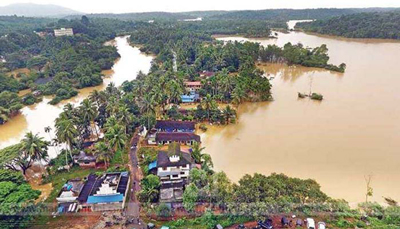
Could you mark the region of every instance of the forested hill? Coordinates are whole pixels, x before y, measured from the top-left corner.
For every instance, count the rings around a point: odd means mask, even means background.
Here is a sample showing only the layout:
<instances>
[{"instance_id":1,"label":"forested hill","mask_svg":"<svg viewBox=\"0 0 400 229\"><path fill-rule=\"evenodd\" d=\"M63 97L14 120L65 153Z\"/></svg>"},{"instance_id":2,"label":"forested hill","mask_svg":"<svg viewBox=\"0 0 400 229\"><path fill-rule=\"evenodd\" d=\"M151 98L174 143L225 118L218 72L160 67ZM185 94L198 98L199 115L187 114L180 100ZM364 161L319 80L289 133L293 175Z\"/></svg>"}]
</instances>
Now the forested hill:
<instances>
[{"instance_id":1,"label":"forested hill","mask_svg":"<svg viewBox=\"0 0 400 229\"><path fill-rule=\"evenodd\" d=\"M224 11L197 11L173 13L167 12L155 12L135 13L113 14L91 14L87 16L92 18L96 17L107 18L111 18L123 20L145 21L152 20L180 20L200 17L204 20L258 20L281 21L293 20L310 19L326 19L339 16L365 12L384 12L394 10L394 8L351 8L347 9L333 8L331 9L302 9L298 10L290 9L277 9L255 10ZM75 18L73 16L69 18Z\"/></svg>"},{"instance_id":2,"label":"forested hill","mask_svg":"<svg viewBox=\"0 0 400 229\"><path fill-rule=\"evenodd\" d=\"M372 38L395 39L400 39L400 10L396 11L365 13L361 13L343 16L325 20L319 20L307 23L299 23L297 27L309 32L314 32L324 34L340 36L352 38Z\"/></svg>"}]
</instances>

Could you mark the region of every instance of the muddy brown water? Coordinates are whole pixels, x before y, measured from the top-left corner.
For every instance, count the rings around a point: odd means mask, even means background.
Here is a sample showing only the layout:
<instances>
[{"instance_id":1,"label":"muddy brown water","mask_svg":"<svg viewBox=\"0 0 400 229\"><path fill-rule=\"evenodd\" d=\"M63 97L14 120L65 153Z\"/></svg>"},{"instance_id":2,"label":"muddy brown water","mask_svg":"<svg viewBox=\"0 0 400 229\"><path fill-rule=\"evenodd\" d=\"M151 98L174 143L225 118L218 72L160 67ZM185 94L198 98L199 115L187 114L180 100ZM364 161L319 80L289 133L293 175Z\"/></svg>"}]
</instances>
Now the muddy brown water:
<instances>
[{"instance_id":1,"label":"muddy brown water","mask_svg":"<svg viewBox=\"0 0 400 229\"><path fill-rule=\"evenodd\" d=\"M346 73L342 74L313 68L291 67L281 64L260 65L265 70L267 77L272 77L274 102L248 103L240 105L238 124L224 127L212 127L201 137L207 152L211 154L216 170L224 170L233 181L237 181L246 173L262 173L267 175L273 172L282 173L295 177L316 179L321 185L322 190L332 197L345 199L353 204L363 201L366 189L364 176L372 174L373 200L383 202L382 196L388 196L400 201L400 70L400 43L395 41L352 39L318 36L297 32L293 32L286 34L278 33L278 39L250 39L263 45L274 44L281 46L288 42L296 43L300 42L311 47L327 44L331 58L330 62L334 64L347 63ZM13 144L19 141L27 131L39 132L42 136L49 138L43 128L52 124L65 103L55 106L48 105L49 98L45 98L43 102L23 109L21 114L0 127L0 148ZM118 38L116 43L122 58L113 67L113 72L97 90L103 89L108 82L112 81L119 85L126 79L133 79L139 70L147 72L152 58L143 54L136 48L131 48L123 38ZM307 99L298 99L297 92L310 92L310 85L312 91L322 93L325 97L321 103ZM78 105L94 88L82 89L78 96L68 101ZM250 40L245 38L236 37L217 38L223 40Z\"/></svg>"},{"instance_id":2,"label":"muddy brown water","mask_svg":"<svg viewBox=\"0 0 400 229\"><path fill-rule=\"evenodd\" d=\"M146 73L149 71L153 57L142 54L137 47L130 46L127 40L127 37L117 37L114 42L108 42L107 45L116 45L116 46L121 57L115 63L111 70L104 71L103 74L106 76L103 84L95 87L85 88L80 90L78 95L68 100L63 101L59 104L55 106L48 104L52 97L45 97L42 102L31 106L24 107L19 115L13 118L5 124L0 126L0 148L2 148L17 143L22 139L26 132L32 131L34 133L39 133L40 135L48 140L55 136L53 130L50 134L44 132L44 127L48 126L53 127L54 125L54 121L62 110L63 106L68 103L72 103L76 106L84 99L94 90L103 90L112 81L116 86L120 86L125 80L130 80L134 79L139 71ZM49 150L49 154L51 158L56 157L56 151L53 146Z\"/></svg>"},{"instance_id":3,"label":"muddy brown water","mask_svg":"<svg viewBox=\"0 0 400 229\"><path fill-rule=\"evenodd\" d=\"M278 33L278 39L249 39L237 37L217 38L221 40L250 40L264 45L273 44L281 46L288 42L296 43L300 42L307 46L315 47L325 43L329 47L330 63L338 64L345 62L347 66L346 73L342 74L313 68L299 67L291 67L281 64L272 64L260 66L266 73L267 77L275 77L271 80L274 102L247 103L240 106L238 124L225 127L212 127L201 137L207 152L212 156L216 169L225 171L232 180L237 181L246 173L252 174L256 172L266 174L276 172L302 178L312 178L321 184L322 190L332 197L345 199L353 205L365 200L366 187L364 176L372 175L372 185L374 192L372 200L383 202L383 196L400 200L400 77L399 69L400 59L400 43L395 41L345 39L326 36L318 36L297 32L292 32L288 34ZM324 100L320 102L303 99L298 99L297 92L309 93L310 85L313 92L323 93Z\"/></svg>"}]
</instances>

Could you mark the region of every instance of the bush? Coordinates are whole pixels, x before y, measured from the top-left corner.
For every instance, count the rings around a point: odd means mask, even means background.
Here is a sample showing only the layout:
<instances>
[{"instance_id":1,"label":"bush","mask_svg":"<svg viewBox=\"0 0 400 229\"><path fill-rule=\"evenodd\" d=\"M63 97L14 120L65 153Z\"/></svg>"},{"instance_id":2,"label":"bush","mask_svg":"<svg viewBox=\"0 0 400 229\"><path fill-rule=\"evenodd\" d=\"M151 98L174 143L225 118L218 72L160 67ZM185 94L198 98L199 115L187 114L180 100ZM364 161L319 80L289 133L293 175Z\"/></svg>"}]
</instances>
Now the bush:
<instances>
[{"instance_id":1,"label":"bush","mask_svg":"<svg viewBox=\"0 0 400 229\"><path fill-rule=\"evenodd\" d=\"M352 228L355 226L352 223L344 219L339 219L335 224L337 227L342 228Z\"/></svg>"},{"instance_id":2,"label":"bush","mask_svg":"<svg viewBox=\"0 0 400 229\"><path fill-rule=\"evenodd\" d=\"M162 203L157 207L156 212L157 216L160 217L167 217L171 216L171 209L164 203Z\"/></svg>"},{"instance_id":3,"label":"bush","mask_svg":"<svg viewBox=\"0 0 400 229\"><path fill-rule=\"evenodd\" d=\"M207 131L208 128L207 127L204 123L202 123L199 128L203 131L205 131L203 132Z\"/></svg>"},{"instance_id":4,"label":"bush","mask_svg":"<svg viewBox=\"0 0 400 229\"><path fill-rule=\"evenodd\" d=\"M323 100L323 95L316 93L312 93L311 98L311 99L316 100Z\"/></svg>"},{"instance_id":5,"label":"bush","mask_svg":"<svg viewBox=\"0 0 400 229\"><path fill-rule=\"evenodd\" d=\"M389 206L385 211L384 220L386 223L390 223L400 225L400 207L398 206Z\"/></svg>"}]
</instances>

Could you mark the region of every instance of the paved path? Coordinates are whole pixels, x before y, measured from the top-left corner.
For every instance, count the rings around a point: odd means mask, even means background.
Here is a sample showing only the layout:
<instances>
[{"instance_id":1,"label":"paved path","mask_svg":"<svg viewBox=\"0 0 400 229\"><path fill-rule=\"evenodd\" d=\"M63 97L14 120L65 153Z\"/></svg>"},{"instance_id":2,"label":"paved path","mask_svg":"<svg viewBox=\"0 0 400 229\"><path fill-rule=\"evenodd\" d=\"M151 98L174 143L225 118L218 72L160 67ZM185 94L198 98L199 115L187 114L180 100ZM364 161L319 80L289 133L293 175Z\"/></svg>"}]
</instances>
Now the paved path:
<instances>
[{"instance_id":1,"label":"paved path","mask_svg":"<svg viewBox=\"0 0 400 229\"><path fill-rule=\"evenodd\" d=\"M134 224L129 226L137 229L141 228L145 228L144 223L140 219L140 203L136 197L136 193L140 191L140 181L142 176L140 168L138 166L138 162L137 153L139 146L139 137L136 131L131 141L131 148L129 154L130 164L129 164L131 175L131 191L130 198L127 204L126 212L127 216L134 219Z\"/></svg>"}]
</instances>

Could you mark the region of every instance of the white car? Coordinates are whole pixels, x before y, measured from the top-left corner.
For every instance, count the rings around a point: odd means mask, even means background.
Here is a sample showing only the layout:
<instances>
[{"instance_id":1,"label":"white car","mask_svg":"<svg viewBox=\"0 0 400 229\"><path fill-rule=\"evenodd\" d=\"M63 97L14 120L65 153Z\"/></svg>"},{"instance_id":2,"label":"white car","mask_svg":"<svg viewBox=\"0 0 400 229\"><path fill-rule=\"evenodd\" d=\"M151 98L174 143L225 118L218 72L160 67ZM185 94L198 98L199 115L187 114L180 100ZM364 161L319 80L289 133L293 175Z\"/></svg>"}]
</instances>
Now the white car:
<instances>
[{"instance_id":1,"label":"white car","mask_svg":"<svg viewBox=\"0 0 400 229\"><path fill-rule=\"evenodd\" d=\"M306 224L308 229L316 229L315 224L315 223L314 219L310 218L307 218L306 220Z\"/></svg>"},{"instance_id":2,"label":"white car","mask_svg":"<svg viewBox=\"0 0 400 229\"><path fill-rule=\"evenodd\" d=\"M318 222L318 229L326 229L326 224L323 222Z\"/></svg>"}]
</instances>

